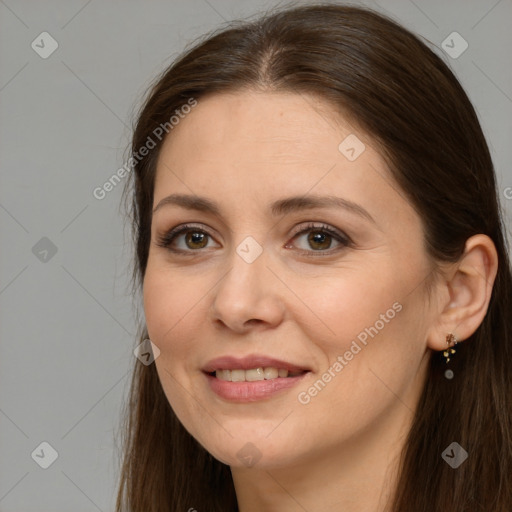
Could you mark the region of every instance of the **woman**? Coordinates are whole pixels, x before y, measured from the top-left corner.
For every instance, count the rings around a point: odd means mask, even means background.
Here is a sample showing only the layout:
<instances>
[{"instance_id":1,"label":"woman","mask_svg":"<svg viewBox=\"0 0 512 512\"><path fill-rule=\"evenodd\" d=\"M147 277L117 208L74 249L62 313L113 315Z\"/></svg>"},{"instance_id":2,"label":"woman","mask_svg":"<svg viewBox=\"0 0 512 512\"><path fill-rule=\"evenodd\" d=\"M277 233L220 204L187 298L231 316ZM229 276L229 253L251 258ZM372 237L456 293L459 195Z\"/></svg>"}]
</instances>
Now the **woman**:
<instances>
[{"instance_id":1,"label":"woman","mask_svg":"<svg viewBox=\"0 0 512 512\"><path fill-rule=\"evenodd\" d=\"M393 21L364 8L318 4L283 10L249 23L237 23L206 38L182 55L153 85L138 118L132 144L133 179L125 192L130 202L136 247L135 288L143 293L145 320L139 340L155 357L136 362L125 430L124 454L117 510L277 511L318 510L417 512L456 510L504 512L512 509L511 318L511 277L491 158L473 106L451 71L424 43Z\"/></svg>"}]
</instances>

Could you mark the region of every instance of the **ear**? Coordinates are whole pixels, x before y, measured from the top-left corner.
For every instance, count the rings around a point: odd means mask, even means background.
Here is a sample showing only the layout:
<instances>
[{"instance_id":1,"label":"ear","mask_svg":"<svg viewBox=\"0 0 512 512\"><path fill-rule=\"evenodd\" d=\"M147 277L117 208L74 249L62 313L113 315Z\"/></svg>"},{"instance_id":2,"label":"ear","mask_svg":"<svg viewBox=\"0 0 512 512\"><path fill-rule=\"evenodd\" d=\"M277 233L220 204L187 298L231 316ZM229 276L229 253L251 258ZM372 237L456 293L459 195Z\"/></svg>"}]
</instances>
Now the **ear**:
<instances>
[{"instance_id":1,"label":"ear","mask_svg":"<svg viewBox=\"0 0 512 512\"><path fill-rule=\"evenodd\" d=\"M466 241L465 250L458 262L451 265L440 286L440 295L443 299L438 302L439 306L434 324L429 330L427 338L427 345L433 350L438 351L446 349L446 336L452 332L460 342L470 337L482 323L487 311L498 266L498 257L494 243L487 235L479 234L471 237Z\"/></svg>"}]
</instances>

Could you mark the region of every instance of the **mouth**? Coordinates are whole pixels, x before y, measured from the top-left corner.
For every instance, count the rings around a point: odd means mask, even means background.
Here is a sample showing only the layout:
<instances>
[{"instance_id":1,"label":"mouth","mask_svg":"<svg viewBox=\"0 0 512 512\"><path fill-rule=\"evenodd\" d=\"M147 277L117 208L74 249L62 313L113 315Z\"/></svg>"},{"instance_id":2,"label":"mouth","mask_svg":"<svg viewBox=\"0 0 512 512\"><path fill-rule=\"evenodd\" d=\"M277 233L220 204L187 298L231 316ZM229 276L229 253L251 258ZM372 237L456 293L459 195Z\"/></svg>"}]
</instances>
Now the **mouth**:
<instances>
[{"instance_id":1,"label":"mouth","mask_svg":"<svg viewBox=\"0 0 512 512\"><path fill-rule=\"evenodd\" d=\"M248 382L281 378L285 378L298 376L310 371L310 368L302 366L286 361L259 354L253 354L240 358L229 356L222 356L209 361L202 370L207 374L222 380L237 382L247 381Z\"/></svg>"},{"instance_id":2,"label":"mouth","mask_svg":"<svg viewBox=\"0 0 512 512\"><path fill-rule=\"evenodd\" d=\"M308 370L304 370L290 371L286 368L268 367L256 367L258 368L244 369L219 369L206 373L211 376L224 381L235 382L253 382L267 380L298 377L308 372Z\"/></svg>"},{"instance_id":3,"label":"mouth","mask_svg":"<svg viewBox=\"0 0 512 512\"><path fill-rule=\"evenodd\" d=\"M254 354L241 358L229 356L224 356L210 361L202 370L212 391L221 398L233 402L252 402L271 398L296 386L311 372L310 368L302 367L293 363L261 355Z\"/></svg>"}]
</instances>

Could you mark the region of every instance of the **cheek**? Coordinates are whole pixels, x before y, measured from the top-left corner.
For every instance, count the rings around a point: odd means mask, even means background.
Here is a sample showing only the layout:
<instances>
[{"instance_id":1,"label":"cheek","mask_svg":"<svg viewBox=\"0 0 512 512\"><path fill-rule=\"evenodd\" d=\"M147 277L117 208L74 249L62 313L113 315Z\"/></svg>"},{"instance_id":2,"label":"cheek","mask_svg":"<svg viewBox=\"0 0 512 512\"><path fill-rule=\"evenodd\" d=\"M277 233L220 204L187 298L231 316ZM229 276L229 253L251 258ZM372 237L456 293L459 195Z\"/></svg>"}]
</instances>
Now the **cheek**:
<instances>
[{"instance_id":1,"label":"cheek","mask_svg":"<svg viewBox=\"0 0 512 512\"><path fill-rule=\"evenodd\" d=\"M204 414L204 410L200 405L193 391L190 379L192 374L191 370L197 371L190 357L194 352L191 348L194 340L202 337L193 335L197 325L202 325L194 320L198 314L206 314L201 310L202 304L196 294L192 294L187 290L195 290L194 286L185 286L174 273L170 279L170 272L165 269L157 269L153 266L148 265L143 286L143 302L149 338L160 348L160 355L155 361L157 372L165 394L170 405L179 419L187 428L196 435L195 420Z\"/></svg>"},{"instance_id":2,"label":"cheek","mask_svg":"<svg viewBox=\"0 0 512 512\"><path fill-rule=\"evenodd\" d=\"M404 390L416 373L424 352L422 341L422 329L418 320L422 303L421 290L410 293L412 285L404 279L400 280L396 271L381 267L377 273L377 266L366 273L347 273L343 279L330 279L329 284L321 283L313 288L308 284L308 294L309 318L315 317L316 338L312 327L303 322L303 328L308 331L308 337L316 344L323 354L322 362L318 377L327 385L320 383L316 387L325 398L315 399L318 406L326 399L328 403L336 404L346 412L359 413L361 407L367 409L385 404L393 396L389 389ZM311 396L316 396L314 389L301 389ZM302 292L306 294L306 285Z\"/></svg>"},{"instance_id":3,"label":"cheek","mask_svg":"<svg viewBox=\"0 0 512 512\"><path fill-rule=\"evenodd\" d=\"M342 269L331 275L315 280L315 287L310 279L296 284L297 296L306 298L303 318L310 318L317 328L325 348L338 353L342 353L349 348L351 342L361 333L360 340L364 342L366 330L376 323L379 331L384 330L394 319L400 306L396 304L404 294L398 280L394 279L391 270L376 266L363 270ZM311 340L315 339L311 331Z\"/></svg>"},{"instance_id":4,"label":"cheek","mask_svg":"<svg viewBox=\"0 0 512 512\"><path fill-rule=\"evenodd\" d=\"M172 320L169 316L174 315L176 303L174 295L169 289L162 278L159 279L155 273L148 269L145 276L143 288L143 304L147 328L150 339L160 347L165 329L169 329L168 321L164 320L166 317L165 312L168 312L167 319Z\"/></svg>"},{"instance_id":5,"label":"cheek","mask_svg":"<svg viewBox=\"0 0 512 512\"><path fill-rule=\"evenodd\" d=\"M163 269L155 269L149 266L144 279L143 290L143 305L149 337L157 344L168 345L170 339L181 339L180 333L186 325L188 316L195 314L195 310L199 307L197 293L190 292L194 287L184 285L176 275L170 276L170 272Z\"/></svg>"}]
</instances>

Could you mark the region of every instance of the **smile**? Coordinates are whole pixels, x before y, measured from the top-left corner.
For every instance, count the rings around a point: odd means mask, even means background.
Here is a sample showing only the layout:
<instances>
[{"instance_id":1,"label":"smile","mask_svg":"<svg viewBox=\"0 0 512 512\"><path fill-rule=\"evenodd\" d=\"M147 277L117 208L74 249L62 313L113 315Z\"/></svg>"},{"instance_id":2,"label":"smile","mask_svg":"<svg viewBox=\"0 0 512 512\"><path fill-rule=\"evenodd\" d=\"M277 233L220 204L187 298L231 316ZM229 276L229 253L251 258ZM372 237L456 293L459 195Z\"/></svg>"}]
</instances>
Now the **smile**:
<instances>
[{"instance_id":1,"label":"smile","mask_svg":"<svg viewBox=\"0 0 512 512\"><path fill-rule=\"evenodd\" d=\"M270 398L298 384L307 374L311 373L310 369L299 364L261 354L251 354L244 357L237 357L230 355L221 356L209 361L202 369L202 373L206 377L209 388L218 397L231 402L251 402Z\"/></svg>"},{"instance_id":2,"label":"smile","mask_svg":"<svg viewBox=\"0 0 512 512\"><path fill-rule=\"evenodd\" d=\"M272 367L257 367L259 368L247 369L235 369L231 370L227 369L220 369L210 373L211 376L215 375L216 378L224 381L239 382L251 382L281 378L287 378L299 376L306 372L305 370L301 371L291 372L287 369Z\"/></svg>"}]
</instances>

